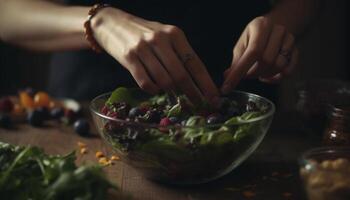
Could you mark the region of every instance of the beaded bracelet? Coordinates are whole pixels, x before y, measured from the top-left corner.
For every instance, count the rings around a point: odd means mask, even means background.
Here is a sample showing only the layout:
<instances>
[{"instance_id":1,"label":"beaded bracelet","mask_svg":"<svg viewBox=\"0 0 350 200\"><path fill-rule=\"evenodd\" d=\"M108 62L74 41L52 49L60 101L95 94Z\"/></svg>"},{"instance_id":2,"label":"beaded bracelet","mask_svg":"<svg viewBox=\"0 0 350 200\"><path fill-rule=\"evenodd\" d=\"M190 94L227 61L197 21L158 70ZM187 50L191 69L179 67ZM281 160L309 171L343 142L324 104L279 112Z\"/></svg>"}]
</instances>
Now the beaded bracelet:
<instances>
[{"instance_id":1,"label":"beaded bracelet","mask_svg":"<svg viewBox=\"0 0 350 200\"><path fill-rule=\"evenodd\" d=\"M110 7L110 5L106 4L96 4L89 10L88 14L88 18L84 23L85 35L85 39L89 42L91 49L98 53L101 53L103 50L96 40L93 35L93 32L91 26L91 19L102 9L108 7Z\"/></svg>"}]
</instances>

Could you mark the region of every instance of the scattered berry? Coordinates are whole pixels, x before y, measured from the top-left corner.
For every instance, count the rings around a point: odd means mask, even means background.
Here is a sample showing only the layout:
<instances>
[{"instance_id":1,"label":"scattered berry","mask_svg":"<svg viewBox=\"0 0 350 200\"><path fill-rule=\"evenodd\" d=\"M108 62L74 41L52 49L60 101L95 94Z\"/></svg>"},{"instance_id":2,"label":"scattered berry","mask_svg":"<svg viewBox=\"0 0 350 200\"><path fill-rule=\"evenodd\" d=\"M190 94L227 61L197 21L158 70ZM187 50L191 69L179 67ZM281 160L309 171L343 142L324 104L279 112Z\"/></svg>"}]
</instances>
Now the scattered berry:
<instances>
[{"instance_id":1,"label":"scattered berry","mask_svg":"<svg viewBox=\"0 0 350 200\"><path fill-rule=\"evenodd\" d=\"M53 108L50 113L51 118L55 119L59 119L64 116L64 109L60 107L56 108Z\"/></svg>"},{"instance_id":2,"label":"scattered berry","mask_svg":"<svg viewBox=\"0 0 350 200\"><path fill-rule=\"evenodd\" d=\"M3 112L8 113L12 111L14 107L14 106L11 100L9 99L11 98L5 97L4 97L0 99L0 112Z\"/></svg>"},{"instance_id":3,"label":"scattered berry","mask_svg":"<svg viewBox=\"0 0 350 200\"><path fill-rule=\"evenodd\" d=\"M66 109L64 113L64 117L67 123L70 124L74 122L77 118L77 116L76 112L71 109Z\"/></svg>"},{"instance_id":4,"label":"scattered berry","mask_svg":"<svg viewBox=\"0 0 350 200\"><path fill-rule=\"evenodd\" d=\"M43 120L45 120L49 119L50 115L49 111L47 107L40 107L34 110L38 110L36 111L40 112L41 115Z\"/></svg>"},{"instance_id":5,"label":"scattered berry","mask_svg":"<svg viewBox=\"0 0 350 200\"><path fill-rule=\"evenodd\" d=\"M1 114L0 112L0 127L6 128L10 128L12 125L12 121L9 115L5 114Z\"/></svg>"},{"instance_id":6,"label":"scattered berry","mask_svg":"<svg viewBox=\"0 0 350 200\"><path fill-rule=\"evenodd\" d=\"M77 120L74 124L74 129L79 135L84 136L88 135L89 133L90 127L88 121L84 119L81 119Z\"/></svg>"},{"instance_id":7,"label":"scattered berry","mask_svg":"<svg viewBox=\"0 0 350 200\"><path fill-rule=\"evenodd\" d=\"M27 116L27 119L30 125L31 124L33 126L41 126L44 120L42 114L43 113L37 110L33 110L35 111L30 111Z\"/></svg>"}]
</instances>

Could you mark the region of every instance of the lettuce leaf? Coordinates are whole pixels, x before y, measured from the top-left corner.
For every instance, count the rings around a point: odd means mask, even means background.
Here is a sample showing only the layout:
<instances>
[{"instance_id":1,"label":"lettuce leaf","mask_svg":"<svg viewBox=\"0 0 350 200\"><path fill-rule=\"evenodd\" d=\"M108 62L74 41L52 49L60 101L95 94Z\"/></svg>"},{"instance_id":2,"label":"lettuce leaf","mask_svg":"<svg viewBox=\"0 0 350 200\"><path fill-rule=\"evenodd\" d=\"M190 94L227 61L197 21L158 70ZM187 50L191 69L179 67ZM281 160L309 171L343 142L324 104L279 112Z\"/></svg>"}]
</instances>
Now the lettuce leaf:
<instances>
[{"instance_id":1,"label":"lettuce leaf","mask_svg":"<svg viewBox=\"0 0 350 200\"><path fill-rule=\"evenodd\" d=\"M114 90L109 98L106 103L108 105L112 105L110 104L121 102L125 102L132 106L135 106L139 104L140 102L134 96L132 90L128 89L124 87L120 87L115 90Z\"/></svg>"}]
</instances>

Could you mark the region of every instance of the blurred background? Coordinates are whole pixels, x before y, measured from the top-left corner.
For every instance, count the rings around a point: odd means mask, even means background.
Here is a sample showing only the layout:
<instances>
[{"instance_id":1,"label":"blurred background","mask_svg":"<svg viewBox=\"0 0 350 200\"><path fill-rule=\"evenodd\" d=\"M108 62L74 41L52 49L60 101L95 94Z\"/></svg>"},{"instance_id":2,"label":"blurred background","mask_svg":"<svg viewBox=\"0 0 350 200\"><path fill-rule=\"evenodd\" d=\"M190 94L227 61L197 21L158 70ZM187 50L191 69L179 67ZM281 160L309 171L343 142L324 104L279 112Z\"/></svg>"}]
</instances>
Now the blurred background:
<instances>
[{"instance_id":1,"label":"blurred background","mask_svg":"<svg viewBox=\"0 0 350 200\"><path fill-rule=\"evenodd\" d=\"M325 1L321 9L319 17L312 27L299 40L298 45L300 52L300 60L298 68L293 76L285 80L279 84L278 104L280 107L288 110L294 99L294 90L297 83L304 80L315 79L319 78L326 79L331 79L350 80L350 71L347 58L350 56L348 49L349 40L347 36L349 32L347 29L349 21L348 11L349 7L347 0L336 0L334 1ZM0 95L16 93L19 88L32 87L36 89L45 90L47 86L48 76L49 71L48 64L50 61L50 54L41 52L32 52L17 48L0 42Z\"/></svg>"}]
</instances>

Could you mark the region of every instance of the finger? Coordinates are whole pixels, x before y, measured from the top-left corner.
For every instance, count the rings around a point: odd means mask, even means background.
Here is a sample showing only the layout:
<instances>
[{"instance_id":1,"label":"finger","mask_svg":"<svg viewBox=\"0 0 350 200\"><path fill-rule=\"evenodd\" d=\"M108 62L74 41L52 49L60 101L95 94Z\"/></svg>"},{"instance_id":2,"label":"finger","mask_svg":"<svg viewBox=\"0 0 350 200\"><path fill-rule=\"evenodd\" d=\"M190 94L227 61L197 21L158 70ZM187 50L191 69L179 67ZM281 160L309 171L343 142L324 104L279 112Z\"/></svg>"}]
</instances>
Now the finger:
<instances>
[{"instance_id":1,"label":"finger","mask_svg":"<svg viewBox=\"0 0 350 200\"><path fill-rule=\"evenodd\" d=\"M220 94L219 93L218 89L211 78L204 64L192 48L183 34L178 34L180 35L175 36L173 41L172 42L173 47L177 55L184 61L185 61L184 66L190 74L193 79L198 87L201 91L205 98L209 100L213 100L213 98L218 98ZM187 54L188 55L192 55L192 57L187 60L187 61L183 59L183 56Z\"/></svg>"},{"instance_id":2,"label":"finger","mask_svg":"<svg viewBox=\"0 0 350 200\"><path fill-rule=\"evenodd\" d=\"M260 78L260 81L267 83L276 83L282 80L284 77L289 76L296 67L298 59L298 50L295 48L292 53L291 61L290 62L286 68L281 72L270 77L266 78Z\"/></svg>"},{"instance_id":3,"label":"finger","mask_svg":"<svg viewBox=\"0 0 350 200\"><path fill-rule=\"evenodd\" d=\"M141 61L144 65L149 75L150 74L152 78L155 81L159 87L165 91L172 91L176 88L174 83L172 79L168 73L162 65L158 59L153 53L152 49L148 46L147 46L138 55Z\"/></svg>"},{"instance_id":4,"label":"finger","mask_svg":"<svg viewBox=\"0 0 350 200\"><path fill-rule=\"evenodd\" d=\"M285 34L285 35L283 43L281 49L278 54L276 60L274 64L274 67L271 68L270 72L263 75L261 77L265 78L273 76L281 72L289 63L291 58L290 58L294 45L294 36L291 34L289 33Z\"/></svg>"},{"instance_id":5,"label":"finger","mask_svg":"<svg viewBox=\"0 0 350 200\"><path fill-rule=\"evenodd\" d=\"M269 25L265 23L255 26L253 26L250 32L250 36L247 48L246 49L242 56L237 62L237 64L233 66L230 72L221 89L221 91L225 94L231 91L246 74L252 65L258 60L259 60L266 45L270 31Z\"/></svg>"},{"instance_id":6,"label":"finger","mask_svg":"<svg viewBox=\"0 0 350 200\"><path fill-rule=\"evenodd\" d=\"M229 68L224 71L224 80L226 80L232 68L233 65L234 67L237 63L239 59L240 59L244 52L245 48L242 40L244 39L242 38L240 38L236 44L233 51L233 56L231 64Z\"/></svg>"},{"instance_id":7,"label":"finger","mask_svg":"<svg viewBox=\"0 0 350 200\"><path fill-rule=\"evenodd\" d=\"M160 89L152 80L147 73L144 66L137 56L135 55L136 56L132 55L134 56L129 56L128 61L122 63L129 71L141 89L142 89L152 94L154 94L158 93Z\"/></svg>"},{"instance_id":8,"label":"finger","mask_svg":"<svg viewBox=\"0 0 350 200\"><path fill-rule=\"evenodd\" d=\"M269 36L268 42L266 46L265 50L261 59L255 67L250 69L247 74L249 75L247 76L254 77L265 76L266 74L270 74L273 70L274 64L282 45L285 33L285 31L284 27L279 25L275 25L272 29L271 33Z\"/></svg>"},{"instance_id":9,"label":"finger","mask_svg":"<svg viewBox=\"0 0 350 200\"><path fill-rule=\"evenodd\" d=\"M283 74L279 73L271 77L267 78L259 78L260 81L266 83L273 84L278 83L284 78Z\"/></svg>"},{"instance_id":10,"label":"finger","mask_svg":"<svg viewBox=\"0 0 350 200\"><path fill-rule=\"evenodd\" d=\"M290 62L288 66L282 71L282 73L284 76L288 76L294 71L297 66L299 58L299 52L297 48L294 48L292 53Z\"/></svg>"},{"instance_id":11,"label":"finger","mask_svg":"<svg viewBox=\"0 0 350 200\"><path fill-rule=\"evenodd\" d=\"M178 88L193 102L201 102L203 98L203 97L199 89L198 89L188 73L185 69L182 63L174 52L170 43L162 43L156 46L153 46L154 50L155 51L158 58L160 58L161 62L166 69Z\"/></svg>"}]
</instances>

